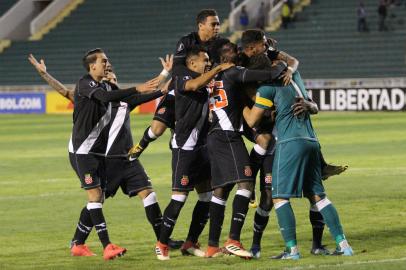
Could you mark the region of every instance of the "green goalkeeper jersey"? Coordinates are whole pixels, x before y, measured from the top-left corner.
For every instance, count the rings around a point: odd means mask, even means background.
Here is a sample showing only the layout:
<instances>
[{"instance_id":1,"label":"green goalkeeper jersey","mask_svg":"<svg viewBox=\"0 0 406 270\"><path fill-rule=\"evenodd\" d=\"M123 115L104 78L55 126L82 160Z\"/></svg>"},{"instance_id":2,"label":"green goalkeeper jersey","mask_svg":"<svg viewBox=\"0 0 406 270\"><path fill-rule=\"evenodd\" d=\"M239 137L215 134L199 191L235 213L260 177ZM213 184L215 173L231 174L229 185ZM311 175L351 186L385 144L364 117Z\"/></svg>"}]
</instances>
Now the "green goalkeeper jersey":
<instances>
[{"instance_id":1,"label":"green goalkeeper jersey","mask_svg":"<svg viewBox=\"0 0 406 270\"><path fill-rule=\"evenodd\" d=\"M294 116L292 106L295 102L296 98L301 97L308 100L309 98L303 82L298 71L293 74L292 81L289 85L285 86L275 84L271 85L262 85L257 91L256 101L255 106L264 109L269 109L274 104L276 108L276 126L278 143L282 143L287 141L299 139L305 139L314 141L318 141L311 123L310 116L308 112L302 114L298 116Z\"/></svg>"}]
</instances>

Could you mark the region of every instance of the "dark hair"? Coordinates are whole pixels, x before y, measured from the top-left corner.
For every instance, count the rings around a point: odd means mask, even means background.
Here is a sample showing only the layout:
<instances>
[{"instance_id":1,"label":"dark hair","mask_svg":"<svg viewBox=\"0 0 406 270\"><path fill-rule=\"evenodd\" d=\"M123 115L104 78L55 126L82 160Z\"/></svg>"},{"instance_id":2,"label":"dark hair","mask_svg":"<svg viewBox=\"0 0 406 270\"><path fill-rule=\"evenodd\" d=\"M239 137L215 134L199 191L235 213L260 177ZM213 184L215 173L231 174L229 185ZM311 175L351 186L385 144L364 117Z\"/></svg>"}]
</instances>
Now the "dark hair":
<instances>
[{"instance_id":1,"label":"dark hair","mask_svg":"<svg viewBox=\"0 0 406 270\"><path fill-rule=\"evenodd\" d=\"M271 70L272 68L272 63L268 56L264 54L259 54L261 55L258 55L250 57L246 66L246 68L256 70Z\"/></svg>"},{"instance_id":2,"label":"dark hair","mask_svg":"<svg viewBox=\"0 0 406 270\"><path fill-rule=\"evenodd\" d=\"M100 48L95 48L86 52L83 58L82 59L82 63L86 70L89 71L90 71L90 64L92 64L96 62L97 56L96 54L103 53L105 52Z\"/></svg>"},{"instance_id":3,"label":"dark hair","mask_svg":"<svg viewBox=\"0 0 406 270\"><path fill-rule=\"evenodd\" d=\"M244 49L246 48L253 43L254 43L265 40L264 39L265 33L261 30L253 29L249 29L251 30L247 30L242 33L241 42L241 44Z\"/></svg>"},{"instance_id":4,"label":"dark hair","mask_svg":"<svg viewBox=\"0 0 406 270\"><path fill-rule=\"evenodd\" d=\"M205 47L199 46L195 45L197 46L193 46L188 49L186 53L186 62L192 57L197 56L202 52L207 53L207 49L203 48Z\"/></svg>"},{"instance_id":5,"label":"dark hair","mask_svg":"<svg viewBox=\"0 0 406 270\"><path fill-rule=\"evenodd\" d=\"M199 25L199 23L204 23L206 21L207 17L212 16L218 16L216 10L212 9L203 9L197 14L196 19L196 25Z\"/></svg>"},{"instance_id":6,"label":"dark hair","mask_svg":"<svg viewBox=\"0 0 406 270\"><path fill-rule=\"evenodd\" d=\"M228 62L236 63L238 58L238 48L236 44L229 42L222 45L222 46L219 50L220 61L221 63Z\"/></svg>"}]
</instances>

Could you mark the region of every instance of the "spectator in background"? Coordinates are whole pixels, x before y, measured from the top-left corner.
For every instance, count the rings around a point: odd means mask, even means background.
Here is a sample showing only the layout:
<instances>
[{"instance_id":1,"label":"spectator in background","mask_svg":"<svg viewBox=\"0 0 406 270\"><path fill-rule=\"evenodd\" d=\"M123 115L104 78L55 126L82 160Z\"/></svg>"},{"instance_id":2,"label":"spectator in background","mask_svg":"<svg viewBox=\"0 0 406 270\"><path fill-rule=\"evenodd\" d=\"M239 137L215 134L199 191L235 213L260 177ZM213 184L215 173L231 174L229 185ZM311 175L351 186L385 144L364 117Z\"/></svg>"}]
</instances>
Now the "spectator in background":
<instances>
[{"instance_id":1,"label":"spectator in background","mask_svg":"<svg viewBox=\"0 0 406 270\"><path fill-rule=\"evenodd\" d=\"M287 0L284 0L284 2L282 8L282 27L285 29L287 29L291 19L291 9Z\"/></svg>"},{"instance_id":2,"label":"spectator in background","mask_svg":"<svg viewBox=\"0 0 406 270\"><path fill-rule=\"evenodd\" d=\"M247 6L243 5L241 10L240 17L240 23L242 30L244 30L248 27L249 23L249 16L247 10L246 12L246 7Z\"/></svg>"},{"instance_id":3,"label":"spectator in background","mask_svg":"<svg viewBox=\"0 0 406 270\"><path fill-rule=\"evenodd\" d=\"M369 31L366 20L366 12L363 1L360 1L357 11L358 21L358 31L361 32L367 32Z\"/></svg>"},{"instance_id":4,"label":"spectator in background","mask_svg":"<svg viewBox=\"0 0 406 270\"><path fill-rule=\"evenodd\" d=\"M261 2L260 6L258 10L257 15L256 27L259 29L260 29L264 30L266 21L267 10L264 2Z\"/></svg>"},{"instance_id":5,"label":"spectator in background","mask_svg":"<svg viewBox=\"0 0 406 270\"><path fill-rule=\"evenodd\" d=\"M379 31L386 31L388 30L386 24L385 26L385 22L387 15L387 4L386 0L380 0L379 6L378 9L379 19L378 23L378 27Z\"/></svg>"}]
</instances>

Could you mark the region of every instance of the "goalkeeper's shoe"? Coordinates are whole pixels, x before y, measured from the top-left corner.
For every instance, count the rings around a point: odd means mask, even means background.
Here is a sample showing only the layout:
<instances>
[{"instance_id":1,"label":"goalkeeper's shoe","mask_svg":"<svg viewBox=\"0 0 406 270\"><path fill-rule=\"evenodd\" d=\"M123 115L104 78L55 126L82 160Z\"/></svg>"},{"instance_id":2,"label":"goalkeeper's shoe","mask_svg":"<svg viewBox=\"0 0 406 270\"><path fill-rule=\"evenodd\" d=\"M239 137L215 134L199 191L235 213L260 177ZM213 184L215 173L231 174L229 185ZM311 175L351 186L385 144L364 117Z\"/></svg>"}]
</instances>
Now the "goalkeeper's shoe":
<instances>
[{"instance_id":1,"label":"goalkeeper's shoe","mask_svg":"<svg viewBox=\"0 0 406 270\"><path fill-rule=\"evenodd\" d=\"M280 254L276 256L272 256L271 259L291 260L299 260L300 258L300 254L299 254L297 246L290 248L290 251L286 250Z\"/></svg>"},{"instance_id":2,"label":"goalkeeper's shoe","mask_svg":"<svg viewBox=\"0 0 406 270\"><path fill-rule=\"evenodd\" d=\"M83 244L81 245L73 244L70 251L72 256L96 256L96 254L91 251L88 247L87 245Z\"/></svg>"},{"instance_id":3,"label":"goalkeeper's shoe","mask_svg":"<svg viewBox=\"0 0 406 270\"><path fill-rule=\"evenodd\" d=\"M187 256L188 255L193 255L199 257L205 257L205 252L200 249L200 244L198 243L194 243L191 241L187 240L182 246L180 250L181 250L182 254Z\"/></svg>"},{"instance_id":4,"label":"goalkeeper's shoe","mask_svg":"<svg viewBox=\"0 0 406 270\"><path fill-rule=\"evenodd\" d=\"M342 240L336 248L332 255L347 256L353 256L354 254L354 253L351 247L348 243L347 240Z\"/></svg>"},{"instance_id":5,"label":"goalkeeper's shoe","mask_svg":"<svg viewBox=\"0 0 406 270\"><path fill-rule=\"evenodd\" d=\"M249 259L253 258L252 257L252 253L246 250L245 250L241 243L241 242L232 239L228 239L224 245L227 251L234 255L244 258Z\"/></svg>"},{"instance_id":6,"label":"goalkeeper's shoe","mask_svg":"<svg viewBox=\"0 0 406 270\"><path fill-rule=\"evenodd\" d=\"M134 146L129 150L128 155L129 160L132 161L136 159L138 159L142 152L143 152L144 148L142 147L138 144Z\"/></svg>"},{"instance_id":7,"label":"goalkeeper's shoe","mask_svg":"<svg viewBox=\"0 0 406 270\"><path fill-rule=\"evenodd\" d=\"M168 260L170 259L169 254L169 246L158 241L156 244L155 251L156 255L159 261L160 260Z\"/></svg>"},{"instance_id":8,"label":"goalkeeper's shoe","mask_svg":"<svg viewBox=\"0 0 406 270\"><path fill-rule=\"evenodd\" d=\"M322 168L322 180L326 180L330 177L335 175L339 175L340 174L348 169L348 167L347 165L343 166L330 164L325 164L327 165Z\"/></svg>"},{"instance_id":9,"label":"goalkeeper's shoe","mask_svg":"<svg viewBox=\"0 0 406 270\"><path fill-rule=\"evenodd\" d=\"M330 251L327 249L325 245L323 245L317 248L312 248L310 252L313 255L331 255Z\"/></svg>"},{"instance_id":10,"label":"goalkeeper's shoe","mask_svg":"<svg viewBox=\"0 0 406 270\"><path fill-rule=\"evenodd\" d=\"M107 245L104 250L103 255L104 260L111 260L124 255L125 254L127 250L126 249L111 243Z\"/></svg>"}]
</instances>

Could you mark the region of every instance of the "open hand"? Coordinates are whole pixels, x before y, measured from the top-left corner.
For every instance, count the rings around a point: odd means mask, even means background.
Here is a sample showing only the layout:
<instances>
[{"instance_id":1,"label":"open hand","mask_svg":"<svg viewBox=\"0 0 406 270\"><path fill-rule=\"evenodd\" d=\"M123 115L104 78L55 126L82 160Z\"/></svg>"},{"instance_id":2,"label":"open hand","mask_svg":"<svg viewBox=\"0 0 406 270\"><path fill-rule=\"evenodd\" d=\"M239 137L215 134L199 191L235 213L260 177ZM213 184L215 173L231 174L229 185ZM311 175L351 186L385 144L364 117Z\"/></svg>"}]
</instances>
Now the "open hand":
<instances>
[{"instance_id":1,"label":"open hand","mask_svg":"<svg viewBox=\"0 0 406 270\"><path fill-rule=\"evenodd\" d=\"M29 60L31 64L35 67L38 72L44 74L42 73L46 73L46 67L45 63L43 59L42 60L41 58L39 63L36 58L31 54L29 54L28 60Z\"/></svg>"},{"instance_id":2,"label":"open hand","mask_svg":"<svg viewBox=\"0 0 406 270\"><path fill-rule=\"evenodd\" d=\"M159 58L164 69L168 72L170 72L172 68L173 64L173 54L169 55L167 54L164 60L162 57L159 57Z\"/></svg>"}]
</instances>

